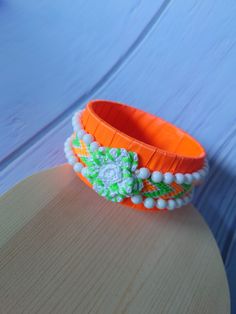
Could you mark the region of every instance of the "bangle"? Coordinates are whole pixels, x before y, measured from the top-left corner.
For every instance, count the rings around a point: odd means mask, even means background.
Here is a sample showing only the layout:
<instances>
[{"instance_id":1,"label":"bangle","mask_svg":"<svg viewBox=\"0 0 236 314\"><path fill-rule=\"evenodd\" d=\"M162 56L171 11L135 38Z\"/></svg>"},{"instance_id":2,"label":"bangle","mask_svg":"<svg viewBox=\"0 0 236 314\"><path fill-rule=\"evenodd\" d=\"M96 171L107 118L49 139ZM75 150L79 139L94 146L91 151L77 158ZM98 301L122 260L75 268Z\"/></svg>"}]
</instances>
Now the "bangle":
<instances>
[{"instance_id":1,"label":"bangle","mask_svg":"<svg viewBox=\"0 0 236 314\"><path fill-rule=\"evenodd\" d=\"M65 154L68 161L72 166L82 181L92 188L100 195L111 201L120 203L137 209L162 210L172 210L180 207L190 202L193 194L194 187L202 182L206 176L209 169L204 148L197 141L184 131L160 118L136 108L116 102L101 100L95 100L88 103L85 109L76 113L72 119L74 132L65 142Z\"/></svg>"}]
</instances>

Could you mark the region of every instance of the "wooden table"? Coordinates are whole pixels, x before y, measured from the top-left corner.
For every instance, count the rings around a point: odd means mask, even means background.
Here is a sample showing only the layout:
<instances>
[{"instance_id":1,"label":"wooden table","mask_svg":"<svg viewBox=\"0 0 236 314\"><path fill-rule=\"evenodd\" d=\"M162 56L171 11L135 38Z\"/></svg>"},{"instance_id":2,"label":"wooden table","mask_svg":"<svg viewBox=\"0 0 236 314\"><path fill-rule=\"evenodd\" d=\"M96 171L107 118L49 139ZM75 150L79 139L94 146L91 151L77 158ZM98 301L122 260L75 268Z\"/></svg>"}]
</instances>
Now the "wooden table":
<instances>
[{"instance_id":1,"label":"wooden table","mask_svg":"<svg viewBox=\"0 0 236 314\"><path fill-rule=\"evenodd\" d=\"M223 264L215 240L200 215L193 206L186 206L174 212L153 213L133 210L107 201L86 186L75 176L70 167L66 165L37 174L24 180L0 199L0 243L2 248L0 252L0 313L82 313L99 313L103 314L122 313L160 313L187 314L199 313L226 314L230 313L229 292Z\"/></svg>"}]
</instances>

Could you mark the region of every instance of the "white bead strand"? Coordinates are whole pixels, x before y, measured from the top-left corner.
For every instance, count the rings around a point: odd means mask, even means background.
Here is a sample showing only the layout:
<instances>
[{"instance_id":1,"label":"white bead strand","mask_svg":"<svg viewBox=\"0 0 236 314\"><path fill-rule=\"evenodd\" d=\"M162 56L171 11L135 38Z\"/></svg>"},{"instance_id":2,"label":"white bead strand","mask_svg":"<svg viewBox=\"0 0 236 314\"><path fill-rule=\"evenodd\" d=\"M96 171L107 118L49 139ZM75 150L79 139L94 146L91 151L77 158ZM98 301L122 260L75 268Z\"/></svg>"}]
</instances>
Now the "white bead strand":
<instances>
[{"instance_id":1,"label":"white bead strand","mask_svg":"<svg viewBox=\"0 0 236 314\"><path fill-rule=\"evenodd\" d=\"M167 201L167 209L170 210L174 210L176 207L176 202L173 200L171 199Z\"/></svg>"},{"instance_id":2,"label":"white bead strand","mask_svg":"<svg viewBox=\"0 0 236 314\"><path fill-rule=\"evenodd\" d=\"M174 175L172 173L168 172L164 174L164 181L163 179L164 183L168 184L171 184L174 180Z\"/></svg>"},{"instance_id":3,"label":"white bead strand","mask_svg":"<svg viewBox=\"0 0 236 314\"><path fill-rule=\"evenodd\" d=\"M159 209L165 209L167 205L167 202L163 199L159 198L156 203L156 207Z\"/></svg>"},{"instance_id":4,"label":"white bead strand","mask_svg":"<svg viewBox=\"0 0 236 314\"><path fill-rule=\"evenodd\" d=\"M153 182L158 183L162 181L163 179L163 175L162 173L158 171L154 171L151 176L151 178Z\"/></svg>"}]
</instances>

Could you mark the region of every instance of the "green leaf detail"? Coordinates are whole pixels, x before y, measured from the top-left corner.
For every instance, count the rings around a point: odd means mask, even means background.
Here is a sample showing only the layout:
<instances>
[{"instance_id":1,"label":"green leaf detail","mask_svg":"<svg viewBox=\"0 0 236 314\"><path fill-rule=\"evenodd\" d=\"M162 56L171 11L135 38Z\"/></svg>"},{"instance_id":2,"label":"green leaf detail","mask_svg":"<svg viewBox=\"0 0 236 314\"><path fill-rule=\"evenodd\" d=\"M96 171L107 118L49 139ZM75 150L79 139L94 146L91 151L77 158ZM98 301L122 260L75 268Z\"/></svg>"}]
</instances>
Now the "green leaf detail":
<instances>
[{"instance_id":1,"label":"green leaf detail","mask_svg":"<svg viewBox=\"0 0 236 314\"><path fill-rule=\"evenodd\" d=\"M86 176L89 181L93 186L97 193L105 197L110 200L115 201L121 201L125 198L135 194L138 194L142 188L142 181L135 176L134 171L136 169L138 164L137 160L137 156L135 153L126 151L125 149L113 148L105 147L107 148L100 148L91 153L88 158L84 158L84 162L87 167L87 172Z\"/></svg>"}]
</instances>

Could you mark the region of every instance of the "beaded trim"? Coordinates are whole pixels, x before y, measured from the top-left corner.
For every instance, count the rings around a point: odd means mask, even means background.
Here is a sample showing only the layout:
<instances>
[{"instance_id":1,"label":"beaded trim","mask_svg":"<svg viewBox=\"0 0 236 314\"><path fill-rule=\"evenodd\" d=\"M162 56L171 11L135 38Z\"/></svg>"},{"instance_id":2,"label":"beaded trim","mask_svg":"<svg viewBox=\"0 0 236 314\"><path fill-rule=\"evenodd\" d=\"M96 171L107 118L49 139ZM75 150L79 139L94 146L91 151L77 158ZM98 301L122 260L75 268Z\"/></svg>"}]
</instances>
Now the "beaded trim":
<instances>
[{"instance_id":1,"label":"beaded trim","mask_svg":"<svg viewBox=\"0 0 236 314\"><path fill-rule=\"evenodd\" d=\"M135 204L143 203L146 208L151 208L156 207L160 209L166 208L170 210L183 206L191 201L193 190L193 186L204 179L208 171L208 164L205 162L204 168L197 172L184 174L180 173L174 174L168 172L164 174L158 171L150 172L149 168L141 168L137 169L138 163L138 157L136 153L123 149L104 147L100 147L99 143L95 142L93 136L85 132L80 119L82 111L80 111L73 116L72 123L75 134L65 142L65 154L68 161L73 166L75 171L81 173L92 184L95 191L109 200L116 202L120 202L125 198L130 197L132 202ZM78 163L78 157L82 162Z\"/></svg>"}]
</instances>

